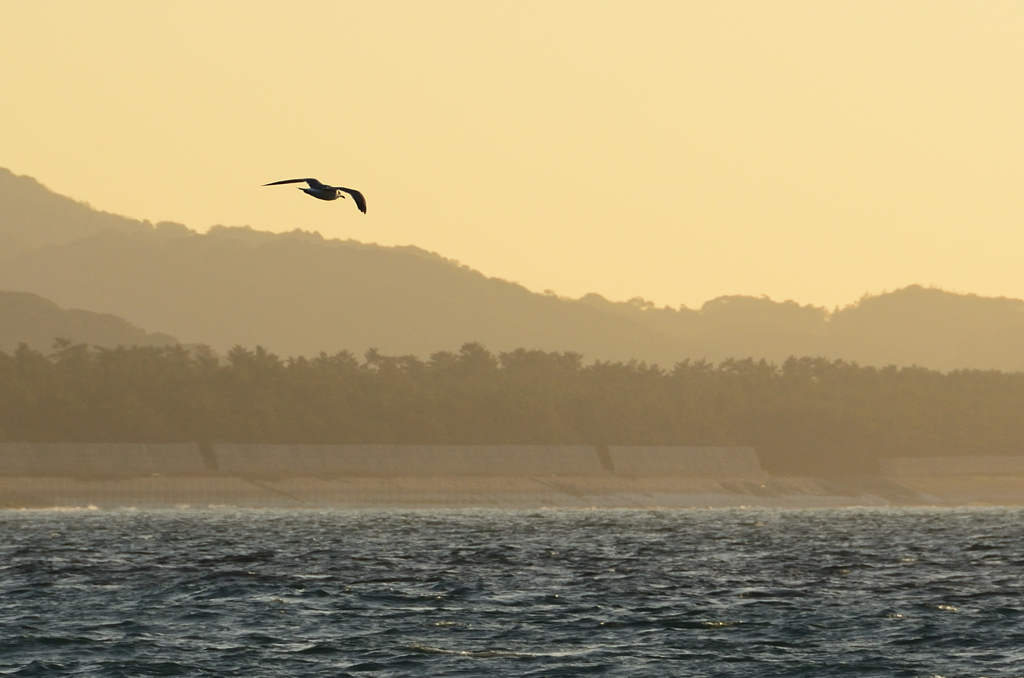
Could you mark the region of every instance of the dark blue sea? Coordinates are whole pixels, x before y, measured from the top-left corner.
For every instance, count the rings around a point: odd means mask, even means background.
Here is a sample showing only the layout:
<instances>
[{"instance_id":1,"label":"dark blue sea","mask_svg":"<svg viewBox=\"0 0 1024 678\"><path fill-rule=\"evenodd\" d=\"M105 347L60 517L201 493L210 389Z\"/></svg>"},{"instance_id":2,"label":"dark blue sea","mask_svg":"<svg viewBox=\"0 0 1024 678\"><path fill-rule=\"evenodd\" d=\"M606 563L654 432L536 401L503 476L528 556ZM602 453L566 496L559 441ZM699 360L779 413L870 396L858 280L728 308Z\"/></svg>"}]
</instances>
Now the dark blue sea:
<instances>
[{"instance_id":1,"label":"dark blue sea","mask_svg":"<svg viewBox=\"0 0 1024 678\"><path fill-rule=\"evenodd\" d=\"M736 510L655 511L195 511L0 511L0 674L19 676L578 676L1024 676L1024 511L1006 509Z\"/></svg>"}]
</instances>

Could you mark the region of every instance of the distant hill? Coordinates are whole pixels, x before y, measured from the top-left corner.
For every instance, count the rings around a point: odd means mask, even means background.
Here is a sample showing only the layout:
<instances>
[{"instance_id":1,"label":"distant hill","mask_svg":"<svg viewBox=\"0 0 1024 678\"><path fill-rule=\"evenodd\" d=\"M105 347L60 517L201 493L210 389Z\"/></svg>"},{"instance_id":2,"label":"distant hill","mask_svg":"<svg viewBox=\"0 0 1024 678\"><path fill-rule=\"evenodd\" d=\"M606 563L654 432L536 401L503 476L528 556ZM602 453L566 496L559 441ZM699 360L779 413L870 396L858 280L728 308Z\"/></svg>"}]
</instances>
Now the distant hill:
<instances>
[{"instance_id":1,"label":"distant hill","mask_svg":"<svg viewBox=\"0 0 1024 678\"><path fill-rule=\"evenodd\" d=\"M167 240L148 234L110 232L32 251L0 262L0 286L33 290L63 304L116 313L144 326L168 330L185 341L206 343L223 352L235 344L264 346L283 355L307 355L348 349L358 353L374 347L385 353L426 355L476 340L498 351L522 346L581 351L593 358L628 359L634 355L669 360L673 355L673 340L629 320L579 303L531 293L523 287L491 278L416 248L388 248L351 242L329 241L308 233L262 234L245 229L215 228L210 233Z\"/></svg>"},{"instance_id":2,"label":"distant hill","mask_svg":"<svg viewBox=\"0 0 1024 678\"><path fill-rule=\"evenodd\" d=\"M167 334L149 333L114 315L74 309L68 310L62 309L52 302L32 293L0 291L0 350L11 354L23 341L33 349L46 353L51 351L57 339L66 339L75 344L81 343L111 348L119 346L170 345L177 343L175 338Z\"/></svg>"},{"instance_id":3,"label":"distant hill","mask_svg":"<svg viewBox=\"0 0 1024 678\"><path fill-rule=\"evenodd\" d=\"M135 220L96 210L86 204L52 192L31 177L15 175L8 170L0 167L0 245L7 254L32 250L43 246L63 244L89 236L107 232L180 234L188 230L184 225L163 221L155 227L148 222Z\"/></svg>"},{"instance_id":4,"label":"distant hill","mask_svg":"<svg viewBox=\"0 0 1024 678\"><path fill-rule=\"evenodd\" d=\"M614 303L592 293L580 301L611 313L616 313L652 329L676 337L692 356L703 356L716 362L728 357L762 357L778 363L793 355L843 359L867 365L915 365L944 370L968 368L1024 371L1024 299L989 298L912 285L890 293L864 297L856 303L831 312L823 308L761 298L738 296L719 297L704 304L700 310L657 308L641 299Z\"/></svg>"},{"instance_id":5,"label":"distant hill","mask_svg":"<svg viewBox=\"0 0 1024 678\"><path fill-rule=\"evenodd\" d=\"M1024 301L955 294L916 286L865 299L838 311L754 297L721 297L694 309L657 308L641 299L614 303L594 294L575 300L534 293L516 284L493 278L417 247L387 247L324 238L314 232L266 233L243 227L216 227L204 235L174 223L152 224L105 213L51 192L33 180L0 169L0 288L35 292L61 305L117 314L134 323L172 333L183 341L208 344L222 352L236 344L264 346L282 355L309 355L348 349L358 354L375 347L383 353L427 355L477 340L495 352L521 347L580 352L589 360L643 360L668 366L685 359L765 358L779 363L793 354L839 358L870 364L916 364L937 369L973 368L1024 369Z\"/></svg>"}]
</instances>

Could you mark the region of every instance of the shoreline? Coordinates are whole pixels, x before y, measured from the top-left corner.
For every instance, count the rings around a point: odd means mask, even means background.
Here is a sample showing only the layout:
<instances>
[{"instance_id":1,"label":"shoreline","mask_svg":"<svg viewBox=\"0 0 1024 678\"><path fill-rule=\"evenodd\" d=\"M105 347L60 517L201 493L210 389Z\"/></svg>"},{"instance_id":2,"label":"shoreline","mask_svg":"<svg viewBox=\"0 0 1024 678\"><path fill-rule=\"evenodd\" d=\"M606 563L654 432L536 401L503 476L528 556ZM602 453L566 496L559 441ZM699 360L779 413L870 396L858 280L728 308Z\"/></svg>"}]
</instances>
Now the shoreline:
<instances>
[{"instance_id":1,"label":"shoreline","mask_svg":"<svg viewBox=\"0 0 1024 678\"><path fill-rule=\"evenodd\" d=\"M485 508L508 509L611 508L636 509L731 508L781 508L1015 506L1024 506L1024 477L979 476L963 478L932 477L902 478L865 477L838 481L796 477L732 478L605 478L558 476L534 477L447 477L253 478L221 476L116 478L22 477L0 477L0 509L147 508L400 509Z\"/></svg>"},{"instance_id":2,"label":"shoreline","mask_svg":"<svg viewBox=\"0 0 1024 678\"><path fill-rule=\"evenodd\" d=\"M172 508L182 506L256 508L679 508L736 507L817 508L851 506L1024 506L1024 455L1000 457L928 457L888 459L876 475L819 477L775 476L764 470L753 447L721 447L542 445L304 445L272 444L0 443L0 508L99 507Z\"/></svg>"}]
</instances>

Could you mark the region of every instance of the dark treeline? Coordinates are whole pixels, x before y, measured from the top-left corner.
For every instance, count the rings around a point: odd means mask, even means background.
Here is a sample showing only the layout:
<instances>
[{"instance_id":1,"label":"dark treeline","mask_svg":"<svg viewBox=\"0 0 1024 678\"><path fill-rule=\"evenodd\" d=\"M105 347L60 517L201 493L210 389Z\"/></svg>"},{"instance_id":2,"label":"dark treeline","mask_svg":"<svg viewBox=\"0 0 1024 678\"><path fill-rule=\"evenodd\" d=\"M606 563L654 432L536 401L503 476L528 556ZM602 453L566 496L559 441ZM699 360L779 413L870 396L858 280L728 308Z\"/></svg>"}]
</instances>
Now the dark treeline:
<instances>
[{"instance_id":1,"label":"dark treeline","mask_svg":"<svg viewBox=\"0 0 1024 678\"><path fill-rule=\"evenodd\" d=\"M11 355L0 352L0 439L9 441L102 442L215 442L348 443L754 445L768 470L793 473L872 472L880 458L896 456L1024 453L1024 374L989 371L938 372L919 368L876 368L825 359L791 358L780 366L761 361L683 362L668 370L641 363L584 363L579 354L521 350L494 355L478 344L467 344L457 353L439 352L428 359L384 356L370 350L362 361L347 353L284 360L261 349L234 348L224 360L177 346L97 349L60 341L50 356L21 347Z\"/></svg>"}]
</instances>

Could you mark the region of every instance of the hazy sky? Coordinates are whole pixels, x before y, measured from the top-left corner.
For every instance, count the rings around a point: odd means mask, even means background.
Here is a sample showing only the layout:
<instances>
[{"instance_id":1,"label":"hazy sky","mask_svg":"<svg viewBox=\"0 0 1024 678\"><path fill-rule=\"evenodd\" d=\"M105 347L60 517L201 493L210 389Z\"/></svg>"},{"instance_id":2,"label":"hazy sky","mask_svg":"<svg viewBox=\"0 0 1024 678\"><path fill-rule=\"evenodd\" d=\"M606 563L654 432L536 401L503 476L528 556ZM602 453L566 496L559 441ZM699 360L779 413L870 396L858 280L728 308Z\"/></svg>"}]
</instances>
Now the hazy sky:
<instances>
[{"instance_id":1,"label":"hazy sky","mask_svg":"<svg viewBox=\"0 0 1024 678\"><path fill-rule=\"evenodd\" d=\"M0 1L0 165L104 210L144 219L180 221L200 231L218 223L278 231L299 228L369 242L419 245L496 276L575 297L593 290L615 300L641 296L662 304L695 306L722 294L752 294L832 306L916 282L964 292L1024 297L1024 2L939 1L573 2L187 2L24 2ZM361 189L367 196L370 213L361 216L350 201L320 202L290 187L260 187L268 181L305 176Z\"/></svg>"}]
</instances>

